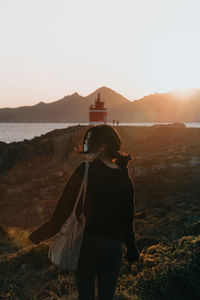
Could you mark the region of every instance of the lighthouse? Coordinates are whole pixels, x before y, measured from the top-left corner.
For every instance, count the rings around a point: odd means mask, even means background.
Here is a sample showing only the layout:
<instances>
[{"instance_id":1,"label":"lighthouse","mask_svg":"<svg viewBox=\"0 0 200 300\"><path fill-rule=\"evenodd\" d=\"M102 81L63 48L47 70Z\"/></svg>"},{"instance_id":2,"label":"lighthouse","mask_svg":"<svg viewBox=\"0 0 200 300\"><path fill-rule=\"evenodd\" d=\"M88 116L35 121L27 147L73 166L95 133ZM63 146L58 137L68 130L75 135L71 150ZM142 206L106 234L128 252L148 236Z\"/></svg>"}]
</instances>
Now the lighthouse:
<instances>
[{"instance_id":1,"label":"lighthouse","mask_svg":"<svg viewBox=\"0 0 200 300\"><path fill-rule=\"evenodd\" d=\"M89 124L106 124L107 118L107 108L104 107L104 103L105 102L101 101L100 94L99 92L98 95L96 102L95 100L95 105L93 104L89 106Z\"/></svg>"}]
</instances>

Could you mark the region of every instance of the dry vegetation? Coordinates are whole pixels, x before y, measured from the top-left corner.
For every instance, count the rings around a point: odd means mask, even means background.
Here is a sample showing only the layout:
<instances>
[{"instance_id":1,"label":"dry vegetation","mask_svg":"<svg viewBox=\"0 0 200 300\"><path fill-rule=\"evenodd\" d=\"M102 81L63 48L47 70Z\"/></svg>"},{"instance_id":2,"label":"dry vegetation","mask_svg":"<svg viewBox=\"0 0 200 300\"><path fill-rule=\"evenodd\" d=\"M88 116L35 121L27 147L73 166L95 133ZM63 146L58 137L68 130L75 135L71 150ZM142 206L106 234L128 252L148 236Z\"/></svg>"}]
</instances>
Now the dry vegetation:
<instances>
[{"instance_id":1,"label":"dry vegetation","mask_svg":"<svg viewBox=\"0 0 200 300\"><path fill-rule=\"evenodd\" d=\"M136 190L135 230L137 234L137 241L141 254L139 263L130 264L124 260L119 279L116 294L116 300L169 300L195 300L200 299L200 204L199 200L200 186L200 130L191 128L146 128L120 127L119 131L123 141L123 151L132 151L135 157L135 162L130 166L130 170L134 175ZM38 245L33 245L28 241L27 236L31 230L47 217L53 210L56 200L52 199L65 182L67 177L79 160L73 155L69 155L66 160L62 158L62 152L59 153L59 159L55 159L55 151L53 156L44 157L42 166L55 167L52 171L39 172L37 165L38 158L28 158L15 163L1 176L1 207L3 212L1 216L0 237L0 299L41 300L74 300L78 299L74 278L72 273L60 271L49 262L47 255L48 248L50 241L45 241ZM8 186L15 190L15 195L18 202L15 207L15 218L6 208L6 203L10 203L15 206L13 192L7 193ZM42 195L38 194L46 177L46 184L53 182L56 189L44 190ZM30 218L32 206L37 205L43 209L39 212L35 212L36 218ZM43 140L51 137L62 136L57 131L42 138ZM28 190L30 197L23 200L23 189ZM30 184L31 180L36 180L36 171L38 187ZM27 208L20 215L20 207L24 206L25 200ZM77 137L84 128L78 128L75 140L79 141ZM31 178L24 183L22 190L18 190L27 176ZM34 163L35 169L27 168L27 164ZM50 205L48 212L44 211L46 205ZM53 172L64 172L58 174L53 176Z\"/></svg>"}]
</instances>

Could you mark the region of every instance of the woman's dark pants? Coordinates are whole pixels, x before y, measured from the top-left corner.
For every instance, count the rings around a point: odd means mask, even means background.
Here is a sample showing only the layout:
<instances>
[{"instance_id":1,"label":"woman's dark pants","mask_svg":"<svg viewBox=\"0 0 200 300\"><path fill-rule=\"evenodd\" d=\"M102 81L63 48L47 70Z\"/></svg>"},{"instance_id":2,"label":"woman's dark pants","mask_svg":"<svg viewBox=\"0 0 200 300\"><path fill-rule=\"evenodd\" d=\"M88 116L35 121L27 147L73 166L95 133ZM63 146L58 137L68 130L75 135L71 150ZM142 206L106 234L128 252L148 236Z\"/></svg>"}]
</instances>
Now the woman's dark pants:
<instances>
[{"instance_id":1,"label":"woman's dark pants","mask_svg":"<svg viewBox=\"0 0 200 300\"><path fill-rule=\"evenodd\" d=\"M123 243L119 241L106 238L102 237L86 232L83 238L80 254L78 268L76 272L74 273L79 297L79 300L95 300L95 278L97 277L98 296L98 300L114 300L115 292L117 281L122 264L123 254Z\"/></svg>"}]
</instances>

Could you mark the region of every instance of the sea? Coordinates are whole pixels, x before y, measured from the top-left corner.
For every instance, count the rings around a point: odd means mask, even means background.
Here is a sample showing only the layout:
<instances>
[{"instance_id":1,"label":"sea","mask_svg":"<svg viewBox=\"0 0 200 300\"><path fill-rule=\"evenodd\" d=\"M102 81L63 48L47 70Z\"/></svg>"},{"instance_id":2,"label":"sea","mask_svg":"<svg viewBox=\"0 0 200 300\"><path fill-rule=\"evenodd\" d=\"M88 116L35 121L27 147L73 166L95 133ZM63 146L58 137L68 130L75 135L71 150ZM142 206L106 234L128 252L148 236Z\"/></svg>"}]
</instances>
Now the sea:
<instances>
[{"instance_id":1,"label":"sea","mask_svg":"<svg viewBox=\"0 0 200 300\"><path fill-rule=\"evenodd\" d=\"M9 143L14 142L23 141L24 139L29 140L35 137L41 136L41 135L46 133L55 129L58 129L67 128L71 126L82 125L86 125L84 126L90 125L87 123L0 123L0 141L2 142ZM162 123L157 122L153 123L119 123L118 127L119 126L151 126L157 124L170 124L173 122L164 122ZM200 123L184 123L187 127L191 127L200 128ZM108 123L106 124L113 125L113 123L112 123Z\"/></svg>"}]
</instances>

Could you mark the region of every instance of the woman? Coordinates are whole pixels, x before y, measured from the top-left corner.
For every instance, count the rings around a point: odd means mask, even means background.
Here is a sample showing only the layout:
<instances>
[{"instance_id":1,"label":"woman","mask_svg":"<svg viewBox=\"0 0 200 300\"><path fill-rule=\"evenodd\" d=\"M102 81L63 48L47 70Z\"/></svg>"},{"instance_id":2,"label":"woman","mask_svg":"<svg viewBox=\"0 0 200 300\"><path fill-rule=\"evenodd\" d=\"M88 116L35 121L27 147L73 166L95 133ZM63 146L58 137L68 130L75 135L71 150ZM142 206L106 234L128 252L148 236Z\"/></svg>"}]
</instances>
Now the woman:
<instances>
[{"instance_id":1,"label":"woman","mask_svg":"<svg viewBox=\"0 0 200 300\"><path fill-rule=\"evenodd\" d=\"M85 134L82 145L75 149L76 153L83 154L89 162L88 180L86 196L84 206L84 212L86 219L86 226L80 253L78 268L76 272L74 273L80 300L94 300L95 288L95 279L97 276L98 290L98 300L110 300L114 299L115 291L123 257L132 263L138 260L139 256L139 252L136 245L133 227L134 207L134 186L128 172L128 162L132 159L130 155L120 153L121 140L119 135L113 127L108 125L98 125L89 128ZM85 163L83 161L77 168L67 183L59 200L51 219L40 226L36 230L31 233L29 237L32 242L37 244L42 241L56 234L71 212L79 190L84 174ZM81 207L81 201L79 201L76 212L79 216ZM125 257L123 245L125 243L127 251Z\"/></svg>"}]
</instances>

